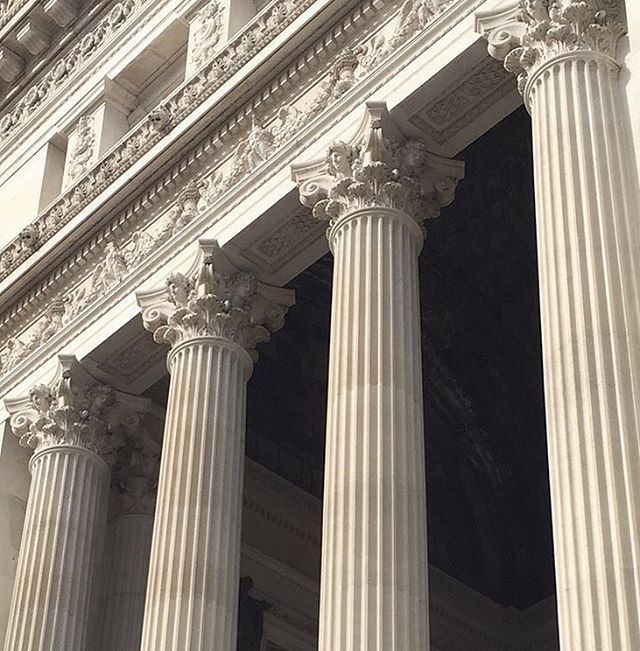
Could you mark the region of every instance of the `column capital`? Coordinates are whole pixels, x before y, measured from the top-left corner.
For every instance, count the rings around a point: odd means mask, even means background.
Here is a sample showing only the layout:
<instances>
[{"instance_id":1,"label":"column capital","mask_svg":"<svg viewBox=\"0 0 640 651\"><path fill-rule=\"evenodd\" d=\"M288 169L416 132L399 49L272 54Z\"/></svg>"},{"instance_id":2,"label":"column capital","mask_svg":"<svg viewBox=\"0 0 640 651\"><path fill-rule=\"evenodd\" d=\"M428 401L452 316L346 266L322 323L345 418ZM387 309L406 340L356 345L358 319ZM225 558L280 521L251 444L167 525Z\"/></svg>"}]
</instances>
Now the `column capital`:
<instances>
[{"instance_id":1,"label":"column capital","mask_svg":"<svg viewBox=\"0 0 640 651\"><path fill-rule=\"evenodd\" d=\"M601 55L608 58L617 64L618 43L626 31L621 19L618 0L519 0L505 9L477 13L475 29L487 39L489 55L504 62L505 69L517 75L519 92L526 98L529 83L546 64L561 56L574 55L578 56Z\"/></svg>"},{"instance_id":2,"label":"column capital","mask_svg":"<svg viewBox=\"0 0 640 651\"><path fill-rule=\"evenodd\" d=\"M338 141L331 144L322 158L310 162L292 166L292 179L298 184L301 202L313 209L313 215L318 219L328 221L332 227L343 217L363 208L388 208L404 212L420 224L426 219L438 217L441 208L452 203L457 185L464 173L464 163L431 154L422 142L405 139L393 122L383 102L367 102L363 121L351 142Z\"/></svg>"},{"instance_id":3,"label":"column capital","mask_svg":"<svg viewBox=\"0 0 640 651\"><path fill-rule=\"evenodd\" d=\"M21 446L33 448L36 453L57 446L77 447L99 454L107 464L111 463L118 448L123 445L125 433L137 425L139 412L146 409L148 400L124 394L96 381L77 361L74 356L60 355L57 375L50 384L35 384L26 396L16 399L4 401L11 416L10 425L15 435L19 437Z\"/></svg>"},{"instance_id":4,"label":"column capital","mask_svg":"<svg viewBox=\"0 0 640 651\"><path fill-rule=\"evenodd\" d=\"M286 311L294 302L294 291L264 284L254 274L234 268L215 243L202 242L194 269L187 272L174 272L167 277L163 289L137 293L138 301L143 310L142 315L144 327L153 333L155 342L165 343L173 348L180 343L203 337L214 337L224 339L234 343L246 350L253 360L257 360L257 344L270 340L270 334L283 326Z\"/></svg>"}]
</instances>

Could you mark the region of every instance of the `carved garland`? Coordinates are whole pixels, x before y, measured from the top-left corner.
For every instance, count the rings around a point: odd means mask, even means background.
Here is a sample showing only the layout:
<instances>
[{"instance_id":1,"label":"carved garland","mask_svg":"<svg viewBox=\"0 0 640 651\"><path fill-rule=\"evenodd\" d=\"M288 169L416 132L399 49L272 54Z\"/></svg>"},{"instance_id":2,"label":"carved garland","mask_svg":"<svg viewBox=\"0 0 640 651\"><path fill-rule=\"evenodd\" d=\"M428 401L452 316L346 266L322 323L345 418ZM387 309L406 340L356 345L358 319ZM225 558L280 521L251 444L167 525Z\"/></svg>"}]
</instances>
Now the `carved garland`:
<instances>
[{"instance_id":1,"label":"carved garland","mask_svg":"<svg viewBox=\"0 0 640 651\"><path fill-rule=\"evenodd\" d=\"M254 119L249 133L236 147L226 173L216 171L206 180L198 183L190 181L178 196L178 202L161 221L160 228L152 235L142 230L134 233L130 243L124 246L112 240L107 243L103 260L94 270L90 284L70 293L66 292L50 304L36 328L25 338L10 337L0 357L0 373L6 373L42 345L91 303L122 281L145 257L183 229L198 213L200 207L216 200L220 194L229 189L275 153L291 136L354 86L384 59L378 52L391 52L390 43L403 44L410 36L403 21L412 15L405 4L388 44L379 37L367 46L344 50L337 58L328 75L314 98L301 107L286 106L281 109L273 126L265 128ZM29 226L21 235L21 246L32 249L32 240L37 240L39 232ZM158 109L149 117L157 123L167 124L169 112L165 104L161 118ZM453 0L446 0L441 6L441 12Z\"/></svg>"},{"instance_id":2,"label":"carved garland","mask_svg":"<svg viewBox=\"0 0 640 651\"><path fill-rule=\"evenodd\" d=\"M128 134L113 151L100 161L32 224L28 241L20 237L13 240L0 254L0 280L5 278L56 233L96 196L137 161L165 135L166 131L183 119L201 103L309 6L314 0L283 0L261 14L251 25L219 52L212 62L195 74L193 78L170 98L161 104L136 128ZM435 13L427 13L427 6L438 6L439 14L454 0L408 0L404 3L397 27L388 44L377 42L375 52L361 51L363 59L359 64L364 71L368 71L377 65L386 54L408 40L430 21L416 19L414 14L434 17ZM292 115L282 115L281 143L302 123L318 114L327 103L337 99L355 82L353 61L354 53L348 53L335 69L333 78L326 83L323 96L317 100L302 114L296 109L290 108ZM238 161L237 171L220 187L212 186L213 191L229 188L251 165L264 160L276 147L276 141L267 144L264 135L256 141L243 144L248 150ZM416 12L421 7L425 7L424 13Z\"/></svg>"}]
</instances>

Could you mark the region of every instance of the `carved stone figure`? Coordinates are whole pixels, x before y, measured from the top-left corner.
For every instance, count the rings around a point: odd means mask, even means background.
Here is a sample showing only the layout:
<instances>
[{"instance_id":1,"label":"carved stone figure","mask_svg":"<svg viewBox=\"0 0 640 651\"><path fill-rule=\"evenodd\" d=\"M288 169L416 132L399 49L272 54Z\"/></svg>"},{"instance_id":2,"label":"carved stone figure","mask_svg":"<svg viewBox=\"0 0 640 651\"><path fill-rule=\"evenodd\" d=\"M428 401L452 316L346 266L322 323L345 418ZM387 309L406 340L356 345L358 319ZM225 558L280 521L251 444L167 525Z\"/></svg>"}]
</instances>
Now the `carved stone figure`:
<instances>
[{"instance_id":1,"label":"carved stone figure","mask_svg":"<svg viewBox=\"0 0 640 651\"><path fill-rule=\"evenodd\" d=\"M261 651L264 625L264 612L268 611L272 606L265 601L260 600L251 596L250 592L253 587L253 582L250 577L246 576L240 579L239 603L238 612L238 636L237 651Z\"/></svg>"},{"instance_id":2,"label":"carved stone figure","mask_svg":"<svg viewBox=\"0 0 640 651\"><path fill-rule=\"evenodd\" d=\"M71 150L68 154L69 160L66 173L67 177L66 184L71 185L78 179L87 172L95 153L95 130L93 117L89 116L84 116L79 119L75 135L75 139Z\"/></svg>"},{"instance_id":3,"label":"carved stone figure","mask_svg":"<svg viewBox=\"0 0 640 651\"><path fill-rule=\"evenodd\" d=\"M212 57L222 38L222 8L217 0L210 0L198 13L191 25L191 32L192 46L190 56L192 70L202 66Z\"/></svg>"}]
</instances>

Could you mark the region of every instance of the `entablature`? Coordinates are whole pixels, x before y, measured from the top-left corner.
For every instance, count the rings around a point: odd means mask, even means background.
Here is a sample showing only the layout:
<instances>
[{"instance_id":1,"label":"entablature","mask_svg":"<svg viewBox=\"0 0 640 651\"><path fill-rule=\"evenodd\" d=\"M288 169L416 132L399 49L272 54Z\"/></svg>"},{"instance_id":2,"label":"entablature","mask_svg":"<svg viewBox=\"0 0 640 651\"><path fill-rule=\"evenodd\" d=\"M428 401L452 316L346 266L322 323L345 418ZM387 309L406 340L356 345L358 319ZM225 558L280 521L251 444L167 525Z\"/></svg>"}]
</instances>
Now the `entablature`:
<instances>
[{"instance_id":1,"label":"entablature","mask_svg":"<svg viewBox=\"0 0 640 651\"><path fill-rule=\"evenodd\" d=\"M323 229L297 201L288 167L297 157L321 154L329 143L353 131L360 120L363 101L386 97L390 108L408 134L422 138L435 153L453 155L466 143L457 137L462 130L470 142L516 106L510 90L492 68L471 93L464 90L464 80L475 76L487 53L474 29L473 12L482 2L466 0L454 4L381 61L365 67L376 47L382 47L392 39L401 9L398 2L377 8L366 2L322 36L228 120L216 122L205 138L177 157L134 198L115 211L123 196L112 197L98 213L90 204L78 217L94 220L92 236L79 241L74 250L48 264L48 272L23 279L21 299L5 292L0 334L3 341L0 393L24 379L34 364L44 363L52 352L71 341L87 355L97 343L109 337L139 312L132 294L143 282L150 282L155 274L166 275L168 261L177 264L199 237L216 238L238 265L273 284L283 284L327 251ZM416 125L415 115L430 114L441 102L460 107L455 120L447 116L453 140L435 139ZM450 76L448 85L439 77L455 60L457 77ZM123 195L136 177L125 178ZM149 155L149 163L158 159L157 148ZM70 238L59 240L69 248ZM361 9L368 6L369 18Z\"/></svg>"}]
</instances>

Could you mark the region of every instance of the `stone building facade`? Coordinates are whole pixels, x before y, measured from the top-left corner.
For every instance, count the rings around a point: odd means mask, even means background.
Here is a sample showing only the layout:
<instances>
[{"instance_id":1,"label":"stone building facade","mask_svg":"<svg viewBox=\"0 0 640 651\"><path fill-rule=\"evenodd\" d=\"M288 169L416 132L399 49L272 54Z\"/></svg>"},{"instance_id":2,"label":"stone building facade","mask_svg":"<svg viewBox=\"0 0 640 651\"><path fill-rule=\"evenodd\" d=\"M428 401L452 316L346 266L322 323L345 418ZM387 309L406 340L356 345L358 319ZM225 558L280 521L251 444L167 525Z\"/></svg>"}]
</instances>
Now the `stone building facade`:
<instances>
[{"instance_id":1,"label":"stone building facade","mask_svg":"<svg viewBox=\"0 0 640 651\"><path fill-rule=\"evenodd\" d=\"M0 5L0 631L7 651L205 651L443 651L543 649L625 651L640 650L640 363L640 233L636 217L640 200L640 3L630 0L4 0Z\"/></svg>"}]
</instances>

